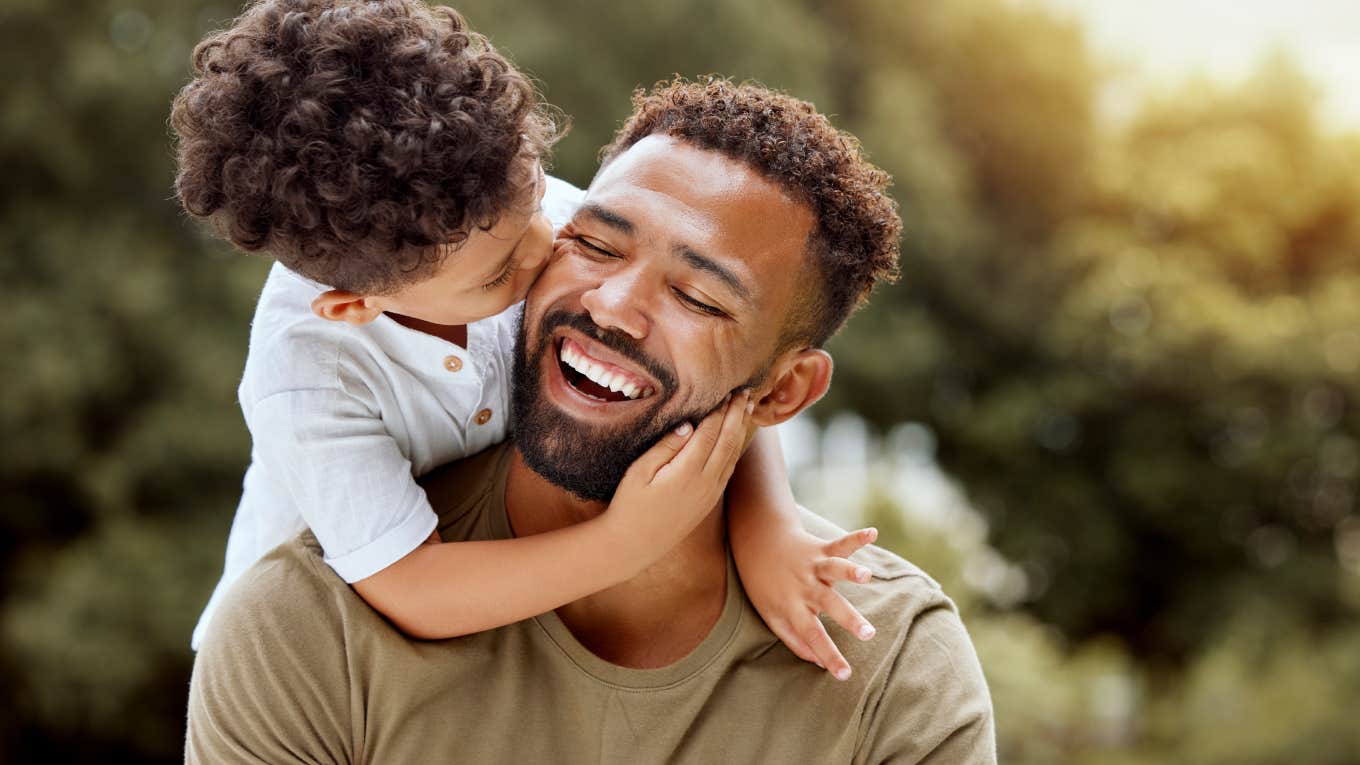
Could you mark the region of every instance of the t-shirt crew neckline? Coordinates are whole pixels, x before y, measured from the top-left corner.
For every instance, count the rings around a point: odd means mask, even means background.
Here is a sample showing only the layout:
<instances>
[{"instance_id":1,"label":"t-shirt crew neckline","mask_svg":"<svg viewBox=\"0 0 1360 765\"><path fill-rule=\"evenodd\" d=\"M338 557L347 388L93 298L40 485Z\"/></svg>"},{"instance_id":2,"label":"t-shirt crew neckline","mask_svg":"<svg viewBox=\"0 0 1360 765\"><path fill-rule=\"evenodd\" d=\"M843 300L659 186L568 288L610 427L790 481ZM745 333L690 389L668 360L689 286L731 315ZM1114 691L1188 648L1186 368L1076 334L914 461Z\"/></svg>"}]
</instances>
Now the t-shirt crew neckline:
<instances>
[{"instance_id":1,"label":"t-shirt crew neckline","mask_svg":"<svg viewBox=\"0 0 1360 765\"><path fill-rule=\"evenodd\" d=\"M729 547L727 555L726 595L722 612L704 640L681 659L664 667L649 669L628 668L602 659L579 642L553 610L532 618L562 653L584 673L607 685L638 690L655 690L683 683L695 677L720 657L736 639L745 613L744 598ZM513 447L507 443L499 457L490 511L490 525L495 538L513 538L505 502L505 488Z\"/></svg>"}]
</instances>

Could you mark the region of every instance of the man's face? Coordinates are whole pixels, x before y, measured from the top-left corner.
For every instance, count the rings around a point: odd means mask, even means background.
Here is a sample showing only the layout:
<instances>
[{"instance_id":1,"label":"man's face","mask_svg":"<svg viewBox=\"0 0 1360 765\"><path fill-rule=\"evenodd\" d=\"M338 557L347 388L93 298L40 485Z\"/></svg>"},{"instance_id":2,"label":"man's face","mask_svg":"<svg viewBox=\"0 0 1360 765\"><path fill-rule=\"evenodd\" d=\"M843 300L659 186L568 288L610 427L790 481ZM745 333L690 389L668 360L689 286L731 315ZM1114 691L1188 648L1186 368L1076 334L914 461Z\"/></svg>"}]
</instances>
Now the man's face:
<instances>
[{"instance_id":1,"label":"man's face","mask_svg":"<svg viewBox=\"0 0 1360 765\"><path fill-rule=\"evenodd\" d=\"M530 468L586 500L607 501L630 464L665 433L683 421L695 422L717 407L730 392L749 386L759 392L769 376L783 325L794 298L813 218L811 210L738 161L660 135L639 142L600 171L575 218L556 236L554 258L529 293L517 348L513 392L516 441Z\"/></svg>"}]
</instances>

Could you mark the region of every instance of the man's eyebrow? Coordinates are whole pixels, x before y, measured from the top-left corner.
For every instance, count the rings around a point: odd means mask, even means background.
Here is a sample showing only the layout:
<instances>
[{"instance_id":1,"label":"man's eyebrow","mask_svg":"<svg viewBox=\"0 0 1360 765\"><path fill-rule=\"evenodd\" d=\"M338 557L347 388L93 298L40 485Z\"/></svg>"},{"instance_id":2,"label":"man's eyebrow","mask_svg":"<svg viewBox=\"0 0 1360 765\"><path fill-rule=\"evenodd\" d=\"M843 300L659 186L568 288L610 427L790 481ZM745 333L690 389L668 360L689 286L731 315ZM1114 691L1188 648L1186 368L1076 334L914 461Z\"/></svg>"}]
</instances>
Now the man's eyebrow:
<instances>
[{"instance_id":1,"label":"man's eyebrow","mask_svg":"<svg viewBox=\"0 0 1360 765\"><path fill-rule=\"evenodd\" d=\"M749 289L734 272L713 259L700 253L688 245L679 244L673 248L673 252L693 268L712 275L721 281L738 297L749 305L754 302ZM585 203L578 210L578 214L584 214L626 235L632 235L636 229L631 221L615 212L595 203Z\"/></svg>"},{"instance_id":2,"label":"man's eyebrow","mask_svg":"<svg viewBox=\"0 0 1360 765\"><path fill-rule=\"evenodd\" d=\"M750 291L735 273L718 262L700 253L689 246L681 244L675 246L674 252L693 268L713 275L727 286L740 298L748 304L752 304L752 297Z\"/></svg>"},{"instance_id":3,"label":"man's eyebrow","mask_svg":"<svg viewBox=\"0 0 1360 765\"><path fill-rule=\"evenodd\" d=\"M634 233L634 226L631 221L616 213L598 204L586 203L579 208L578 213L587 215L594 218L602 223L623 233L630 235Z\"/></svg>"}]
</instances>

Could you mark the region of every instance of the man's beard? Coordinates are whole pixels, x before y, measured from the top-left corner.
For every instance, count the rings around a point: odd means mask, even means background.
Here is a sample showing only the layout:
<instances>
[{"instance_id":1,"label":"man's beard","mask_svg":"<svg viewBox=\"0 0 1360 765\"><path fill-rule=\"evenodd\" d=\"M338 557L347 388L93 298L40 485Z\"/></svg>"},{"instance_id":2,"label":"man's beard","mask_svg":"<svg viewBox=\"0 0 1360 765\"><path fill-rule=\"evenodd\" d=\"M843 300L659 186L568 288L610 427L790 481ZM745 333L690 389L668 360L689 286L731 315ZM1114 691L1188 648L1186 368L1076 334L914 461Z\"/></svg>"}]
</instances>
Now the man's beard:
<instances>
[{"instance_id":1,"label":"man's beard","mask_svg":"<svg viewBox=\"0 0 1360 765\"><path fill-rule=\"evenodd\" d=\"M676 376L672 370L648 357L633 338L616 330L600 328L587 315L555 310L544 316L531 344L522 313L517 334L511 397L514 442L530 468L550 482L586 501L609 502L630 465L666 434L684 422L698 423L722 404L721 398L710 406L666 413L666 405L676 395ZM651 407L627 425L599 426L581 421L558 410L543 394L539 361L549 354L549 363L560 363L551 333L561 327L570 327L640 365L659 382L659 390L645 400Z\"/></svg>"}]
</instances>

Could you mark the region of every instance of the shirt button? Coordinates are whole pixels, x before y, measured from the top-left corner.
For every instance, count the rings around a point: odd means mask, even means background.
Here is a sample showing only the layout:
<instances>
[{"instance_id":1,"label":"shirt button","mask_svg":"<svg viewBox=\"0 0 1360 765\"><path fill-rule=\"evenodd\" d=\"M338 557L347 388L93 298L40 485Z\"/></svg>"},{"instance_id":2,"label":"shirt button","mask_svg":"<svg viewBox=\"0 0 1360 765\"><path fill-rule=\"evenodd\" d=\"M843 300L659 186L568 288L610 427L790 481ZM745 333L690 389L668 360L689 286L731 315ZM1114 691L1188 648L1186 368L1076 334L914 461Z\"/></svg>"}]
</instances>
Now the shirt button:
<instances>
[{"instance_id":1,"label":"shirt button","mask_svg":"<svg viewBox=\"0 0 1360 765\"><path fill-rule=\"evenodd\" d=\"M444 360L444 367L451 372L457 372L461 370L463 363L459 357L455 355L449 355Z\"/></svg>"},{"instance_id":2,"label":"shirt button","mask_svg":"<svg viewBox=\"0 0 1360 765\"><path fill-rule=\"evenodd\" d=\"M485 425L490 421L493 415L492 411L489 409L483 409L477 413L475 420L478 425Z\"/></svg>"}]
</instances>

